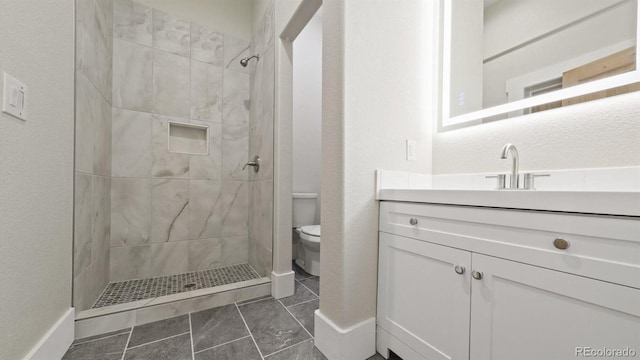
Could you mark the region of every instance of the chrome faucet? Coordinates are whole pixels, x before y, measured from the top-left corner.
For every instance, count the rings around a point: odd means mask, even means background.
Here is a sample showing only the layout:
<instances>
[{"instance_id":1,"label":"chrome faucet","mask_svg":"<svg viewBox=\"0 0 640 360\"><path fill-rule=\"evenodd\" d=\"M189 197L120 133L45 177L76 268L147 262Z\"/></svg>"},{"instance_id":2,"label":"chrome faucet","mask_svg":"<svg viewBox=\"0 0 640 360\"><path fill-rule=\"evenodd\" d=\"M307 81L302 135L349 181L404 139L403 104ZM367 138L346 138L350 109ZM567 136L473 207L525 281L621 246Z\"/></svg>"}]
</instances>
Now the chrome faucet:
<instances>
[{"instance_id":1,"label":"chrome faucet","mask_svg":"<svg viewBox=\"0 0 640 360\"><path fill-rule=\"evenodd\" d=\"M507 159L510 152L512 159L512 165L510 181L510 189L518 189L519 185L519 157L517 149L513 144L509 143L503 147L501 154L501 159Z\"/></svg>"}]
</instances>

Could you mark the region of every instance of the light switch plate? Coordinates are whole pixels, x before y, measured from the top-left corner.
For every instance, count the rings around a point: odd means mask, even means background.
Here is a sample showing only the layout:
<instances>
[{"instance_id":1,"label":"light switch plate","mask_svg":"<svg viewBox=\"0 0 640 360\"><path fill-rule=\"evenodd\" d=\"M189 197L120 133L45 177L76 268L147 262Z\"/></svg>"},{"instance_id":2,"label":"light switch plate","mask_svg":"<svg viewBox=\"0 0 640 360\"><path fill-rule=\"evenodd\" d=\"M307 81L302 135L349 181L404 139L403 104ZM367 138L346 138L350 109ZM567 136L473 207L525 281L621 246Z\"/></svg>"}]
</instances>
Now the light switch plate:
<instances>
[{"instance_id":1,"label":"light switch plate","mask_svg":"<svg viewBox=\"0 0 640 360\"><path fill-rule=\"evenodd\" d=\"M409 140L409 138L406 142L406 150L407 160L410 161L415 161L416 159L416 141L414 140Z\"/></svg>"},{"instance_id":2,"label":"light switch plate","mask_svg":"<svg viewBox=\"0 0 640 360\"><path fill-rule=\"evenodd\" d=\"M27 110L28 90L26 86L18 80L4 72L3 75L3 104L2 111L13 116L26 121L27 119Z\"/></svg>"}]
</instances>

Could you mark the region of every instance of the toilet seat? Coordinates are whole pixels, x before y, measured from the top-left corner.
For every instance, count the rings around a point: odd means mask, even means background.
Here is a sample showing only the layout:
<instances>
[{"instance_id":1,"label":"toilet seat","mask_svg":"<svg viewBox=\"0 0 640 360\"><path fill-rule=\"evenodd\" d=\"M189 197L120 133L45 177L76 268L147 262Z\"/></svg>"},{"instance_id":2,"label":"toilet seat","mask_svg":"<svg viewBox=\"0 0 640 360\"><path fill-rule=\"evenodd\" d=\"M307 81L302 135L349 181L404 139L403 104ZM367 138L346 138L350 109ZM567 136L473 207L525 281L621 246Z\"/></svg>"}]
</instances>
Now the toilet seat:
<instances>
[{"instance_id":1,"label":"toilet seat","mask_svg":"<svg viewBox=\"0 0 640 360\"><path fill-rule=\"evenodd\" d=\"M321 226L319 225L311 225L307 226L303 226L301 227L301 231L306 234L312 236L320 237L321 235Z\"/></svg>"},{"instance_id":2,"label":"toilet seat","mask_svg":"<svg viewBox=\"0 0 640 360\"><path fill-rule=\"evenodd\" d=\"M299 233L301 239L308 241L312 243L320 243L321 235L321 226L319 225L312 225L308 226L302 226Z\"/></svg>"}]
</instances>

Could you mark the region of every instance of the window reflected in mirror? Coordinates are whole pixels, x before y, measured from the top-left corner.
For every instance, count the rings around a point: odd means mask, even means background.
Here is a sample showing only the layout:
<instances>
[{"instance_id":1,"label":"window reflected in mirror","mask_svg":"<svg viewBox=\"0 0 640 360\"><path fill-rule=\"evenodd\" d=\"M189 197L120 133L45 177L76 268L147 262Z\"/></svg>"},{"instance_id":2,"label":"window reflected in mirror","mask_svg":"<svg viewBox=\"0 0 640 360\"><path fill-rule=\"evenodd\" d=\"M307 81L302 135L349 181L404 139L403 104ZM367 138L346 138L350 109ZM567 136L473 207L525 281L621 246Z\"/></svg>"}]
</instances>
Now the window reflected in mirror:
<instances>
[{"instance_id":1,"label":"window reflected in mirror","mask_svg":"<svg viewBox=\"0 0 640 360\"><path fill-rule=\"evenodd\" d=\"M447 68L444 105L447 109L449 119L565 89L579 85L636 71L637 0L445 0L445 28L450 25L450 33L445 38ZM500 119L538 112L639 90L640 84L627 81L624 85L594 90L588 93L538 104L520 107L489 115L485 112L475 119Z\"/></svg>"}]
</instances>

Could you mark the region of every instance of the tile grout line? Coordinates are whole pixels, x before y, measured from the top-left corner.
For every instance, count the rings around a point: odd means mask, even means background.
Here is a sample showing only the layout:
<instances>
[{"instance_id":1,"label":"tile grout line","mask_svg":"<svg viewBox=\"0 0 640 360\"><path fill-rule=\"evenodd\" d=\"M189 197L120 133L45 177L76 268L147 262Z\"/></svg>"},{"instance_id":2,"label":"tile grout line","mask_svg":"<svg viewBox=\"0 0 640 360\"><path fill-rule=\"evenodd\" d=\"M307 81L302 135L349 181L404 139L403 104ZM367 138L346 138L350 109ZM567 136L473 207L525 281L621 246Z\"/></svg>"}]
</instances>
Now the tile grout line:
<instances>
[{"instance_id":1,"label":"tile grout line","mask_svg":"<svg viewBox=\"0 0 640 360\"><path fill-rule=\"evenodd\" d=\"M132 40L124 38L112 36L114 40L119 40L126 43L143 47L147 49L160 51L166 54L179 56L179 57L195 61L199 63L214 66L222 69L223 70L225 69L224 65L217 65L214 63L201 60L193 58L190 56L186 56L156 47L151 46ZM243 73L243 72L236 70L228 69L239 73ZM102 94L95 85L94 86L102 96ZM199 121L199 119L193 119ZM132 110L135 111L140 111L138 110ZM105 99L107 97L103 96Z\"/></svg>"},{"instance_id":2,"label":"tile grout line","mask_svg":"<svg viewBox=\"0 0 640 360\"><path fill-rule=\"evenodd\" d=\"M166 340L167 340L188 334L190 332L185 332L178 334L167 337L160 339L152 341L146 343L133 346L127 349L133 349L148 345L160 342Z\"/></svg>"},{"instance_id":3,"label":"tile grout line","mask_svg":"<svg viewBox=\"0 0 640 360\"><path fill-rule=\"evenodd\" d=\"M242 306L256 303L258 302L272 299L272 297L270 295L266 295L270 297L268 297L251 300L247 301L248 302L244 302L241 304L237 304L237 302L236 301L237 306Z\"/></svg>"},{"instance_id":4,"label":"tile grout line","mask_svg":"<svg viewBox=\"0 0 640 360\"><path fill-rule=\"evenodd\" d=\"M319 297L317 297L314 299L308 300L293 304L287 306L283 303L281 304L287 308L308 303L319 300Z\"/></svg>"},{"instance_id":5,"label":"tile grout line","mask_svg":"<svg viewBox=\"0 0 640 360\"><path fill-rule=\"evenodd\" d=\"M279 299L278 301L284 308L293 318L305 331L311 338L312 339L314 339L314 337L302 324L289 310Z\"/></svg>"},{"instance_id":6,"label":"tile grout line","mask_svg":"<svg viewBox=\"0 0 640 360\"><path fill-rule=\"evenodd\" d=\"M278 350L272 353L267 355L267 357L270 357L274 355L282 352L289 349L302 344L308 341L314 341L314 338L310 338L312 339L306 339L302 341L292 345L286 347Z\"/></svg>"},{"instance_id":7,"label":"tile grout line","mask_svg":"<svg viewBox=\"0 0 640 360\"><path fill-rule=\"evenodd\" d=\"M200 350L194 353L199 353L216 348L233 343L234 342L238 341L251 337L250 335L246 335L246 336L241 337L224 343L207 348Z\"/></svg>"},{"instance_id":8,"label":"tile grout line","mask_svg":"<svg viewBox=\"0 0 640 360\"><path fill-rule=\"evenodd\" d=\"M191 311L188 315L189 319L189 326L190 340L192 355L192 360L195 360L195 355L194 346L193 335L192 320Z\"/></svg>"},{"instance_id":9,"label":"tile grout line","mask_svg":"<svg viewBox=\"0 0 640 360\"><path fill-rule=\"evenodd\" d=\"M295 262L295 260L293 261L292 270L295 274L296 275L303 278L304 279L310 278L315 276L316 275L312 275L301 269L299 269L305 273L301 273L295 268L300 268ZM298 280L297 278L294 280Z\"/></svg>"},{"instance_id":10,"label":"tile grout line","mask_svg":"<svg viewBox=\"0 0 640 360\"><path fill-rule=\"evenodd\" d=\"M317 294L303 283L301 281L297 280L295 281L297 281L304 287L319 298L320 296L321 295Z\"/></svg>"},{"instance_id":11,"label":"tile grout line","mask_svg":"<svg viewBox=\"0 0 640 360\"><path fill-rule=\"evenodd\" d=\"M252 333L248 326L248 325L237 304L238 303L234 303L238 312L240 315L246 328L250 335L253 342L257 349L261 359L264 360L264 357L254 338Z\"/></svg>"},{"instance_id":12,"label":"tile grout line","mask_svg":"<svg viewBox=\"0 0 640 360\"><path fill-rule=\"evenodd\" d=\"M129 344L131 339L134 327L133 326L130 330L129 335L127 341L123 350L123 354L122 355L121 360L124 360L125 358L128 347Z\"/></svg>"},{"instance_id":13,"label":"tile grout line","mask_svg":"<svg viewBox=\"0 0 640 360\"><path fill-rule=\"evenodd\" d=\"M127 333L131 330L127 331L123 331L119 333L114 334L96 338L94 339L89 340L80 342L75 342L71 345L73 346L82 345L80 344L85 344L93 342L102 340L113 337L122 335ZM95 336L99 336L101 335L97 335ZM78 339L81 340L83 339Z\"/></svg>"}]
</instances>

